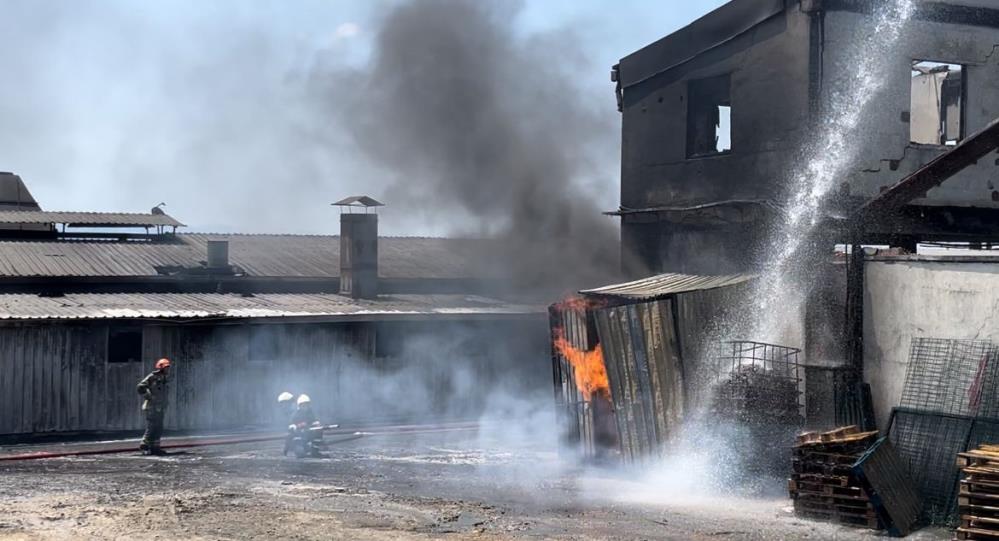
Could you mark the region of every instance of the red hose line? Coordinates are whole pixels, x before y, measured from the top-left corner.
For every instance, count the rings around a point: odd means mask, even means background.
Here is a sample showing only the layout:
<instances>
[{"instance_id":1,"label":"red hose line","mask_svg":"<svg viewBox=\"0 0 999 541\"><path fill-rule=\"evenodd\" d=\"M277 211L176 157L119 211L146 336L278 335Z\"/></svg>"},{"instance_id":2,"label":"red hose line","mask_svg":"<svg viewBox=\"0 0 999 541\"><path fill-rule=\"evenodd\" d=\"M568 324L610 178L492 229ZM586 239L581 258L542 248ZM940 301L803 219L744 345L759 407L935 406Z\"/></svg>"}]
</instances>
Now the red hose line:
<instances>
[{"instance_id":1,"label":"red hose line","mask_svg":"<svg viewBox=\"0 0 999 541\"><path fill-rule=\"evenodd\" d=\"M39 452L8 455L0 455L0 461L14 461L96 455L124 453L138 451L139 447L135 446L122 447L116 447L55 452ZM263 436L248 438L233 438L182 443L170 443L160 446L164 449L175 449L273 441L283 440L287 435L279 435ZM401 433L412 434L430 432L443 432L469 430L477 427L469 426L460 427L421 429L414 427L391 431L360 431L352 437L332 441L327 443L335 443L355 440L366 435L375 435L393 433Z\"/></svg>"}]
</instances>

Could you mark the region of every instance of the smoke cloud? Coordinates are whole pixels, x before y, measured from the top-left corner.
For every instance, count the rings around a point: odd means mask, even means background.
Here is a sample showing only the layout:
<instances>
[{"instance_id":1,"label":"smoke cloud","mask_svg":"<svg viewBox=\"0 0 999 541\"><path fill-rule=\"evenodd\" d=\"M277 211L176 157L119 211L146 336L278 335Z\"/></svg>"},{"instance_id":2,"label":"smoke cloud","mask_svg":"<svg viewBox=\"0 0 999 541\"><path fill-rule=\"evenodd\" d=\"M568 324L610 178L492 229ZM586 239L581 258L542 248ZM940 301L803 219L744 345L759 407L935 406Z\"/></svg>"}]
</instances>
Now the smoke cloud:
<instances>
[{"instance_id":1,"label":"smoke cloud","mask_svg":"<svg viewBox=\"0 0 999 541\"><path fill-rule=\"evenodd\" d=\"M577 70L592 69L577 53L573 34L566 32L521 37L514 31L515 10L479 2L455 0L427 0L402 4L387 14L377 34L371 63L361 70L317 70L314 80L338 121L348 128L361 152L391 180L385 196L390 203L404 201L429 221L447 221L453 234L496 237L496 252L487 264L503 266L522 285L540 285L566 290L586 284L594 285L613 276L618 268L616 225L589 196L584 180L602 168L609 137L616 137L616 126L604 111L590 109L575 84Z\"/></svg>"},{"instance_id":2,"label":"smoke cloud","mask_svg":"<svg viewBox=\"0 0 999 541\"><path fill-rule=\"evenodd\" d=\"M537 8L513 3L446 0L358 3L303 0L294 11L275 1L210 3L193 9L180 0L142 6L121 0L75 3L11 0L0 26L9 46L0 63L9 84L0 89L0 169L20 173L45 209L144 211L159 203L195 230L336 234L335 211L327 204L348 194L367 193L390 204L382 216L382 233L500 238L504 244L483 266L505 270L525 283L560 284L568 268L580 279L566 280L565 289L600 283L617 268L616 219L599 215L616 206L619 131L611 86L604 76L614 57L592 55L626 51L633 45L586 46L573 31L522 22ZM602 22L565 19L592 39L613 44Z\"/></svg>"}]
</instances>

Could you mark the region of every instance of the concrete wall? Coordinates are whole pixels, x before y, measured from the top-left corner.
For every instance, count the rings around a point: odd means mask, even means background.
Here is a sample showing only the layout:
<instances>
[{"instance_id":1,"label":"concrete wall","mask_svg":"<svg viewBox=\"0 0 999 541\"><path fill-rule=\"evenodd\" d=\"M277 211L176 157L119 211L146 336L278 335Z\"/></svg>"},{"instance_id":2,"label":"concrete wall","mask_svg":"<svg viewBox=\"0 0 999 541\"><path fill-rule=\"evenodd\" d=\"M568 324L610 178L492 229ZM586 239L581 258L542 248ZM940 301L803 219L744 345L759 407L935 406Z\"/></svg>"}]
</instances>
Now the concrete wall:
<instances>
[{"instance_id":1,"label":"concrete wall","mask_svg":"<svg viewBox=\"0 0 999 541\"><path fill-rule=\"evenodd\" d=\"M892 407L898 406L906 374L910 343L913 337L956 339L981 339L999 341L999 262L978 262L941 259L932 261L911 259L868 261L865 266L864 331L865 378L871 385L877 419L880 427L884 429Z\"/></svg>"},{"instance_id":2,"label":"concrete wall","mask_svg":"<svg viewBox=\"0 0 999 541\"><path fill-rule=\"evenodd\" d=\"M965 65L966 75L965 133L971 135L999 116L999 54L995 54L999 43L999 28L950 24L916 19L911 22L902 42L895 50L890 72L872 75L885 77L885 90L877 107L872 107L857 132L859 153L848 182L851 195L874 196L882 187L891 185L942 153L946 147L910 145L910 125L904 114L910 110L911 63L914 59ZM856 59L849 57L849 45L871 30L870 18L862 14L845 11L832 11L825 14L825 45L823 49L823 105L839 81L855 77ZM960 205L999 208L999 201L992 201L993 193L999 196L996 176L999 170L995 159L986 159L969 168L927 194L927 198L916 203ZM897 160L896 170L892 169L891 160Z\"/></svg>"},{"instance_id":3,"label":"concrete wall","mask_svg":"<svg viewBox=\"0 0 999 541\"><path fill-rule=\"evenodd\" d=\"M809 18L797 10L789 10L733 41L697 59L623 90L621 206L629 208L688 205L728 199L754 199L768 195L783 176L793 155L787 149L796 148L806 131L808 112L809 64ZM645 243L651 247L643 252L651 271L722 272L745 266L743 257L731 250L745 251L749 238L744 237L731 244L724 242L732 234L677 224L659 224L662 235L642 235L647 226L625 218L623 228L624 243ZM691 159L686 158L688 81L731 74L732 130L732 151L728 154ZM650 254L667 253L663 259ZM715 264L725 265L724 270L716 269Z\"/></svg>"},{"instance_id":4,"label":"concrete wall","mask_svg":"<svg viewBox=\"0 0 999 541\"><path fill-rule=\"evenodd\" d=\"M827 106L835 90L856 76L857 59L851 57L850 44L873 31L871 17L855 12L863 2L831 2L828 11L806 14L792 1L786 12L712 50L673 67L663 60L661 73L623 90L621 207L632 209L659 207L683 208L710 202L778 198L780 187L793 169L818 111ZM963 64L966 72L965 135L974 133L999 116L999 28L929 21L925 14L912 22L906 38L896 49L888 72L870 75L886 78L885 91L857 130L855 162L842 182L847 194L869 198L941 154L946 147L910 144L911 61L915 59ZM622 217L623 246L632 248L646 268L635 268L632 273L669 271L703 273L730 272L747 269L760 248L766 227L757 216L741 217L735 212L730 225L683 220L660 213ZM690 159L686 157L688 81L731 74L732 122L732 149L730 154ZM991 157L966 170L915 203L999 208L999 161ZM625 69L640 63L646 69L655 62L656 47L646 48L621 61L622 79L632 81ZM946 3L998 8L994 3L963 0ZM937 15L946 11L937 6Z\"/></svg>"}]
</instances>

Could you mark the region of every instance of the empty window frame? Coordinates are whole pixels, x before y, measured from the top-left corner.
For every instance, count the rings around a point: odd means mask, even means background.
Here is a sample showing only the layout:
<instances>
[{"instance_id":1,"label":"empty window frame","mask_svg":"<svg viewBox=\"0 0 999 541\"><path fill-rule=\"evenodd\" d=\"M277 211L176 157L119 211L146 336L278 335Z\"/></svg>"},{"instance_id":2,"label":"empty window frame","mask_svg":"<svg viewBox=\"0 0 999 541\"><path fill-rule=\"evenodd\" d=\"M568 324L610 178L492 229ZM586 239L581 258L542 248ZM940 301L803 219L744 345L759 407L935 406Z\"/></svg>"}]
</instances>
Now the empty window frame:
<instances>
[{"instance_id":1,"label":"empty window frame","mask_svg":"<svg viewBox=\"0 0 999 541\"><path fill-rule=\"evenodd\" d=\"M730 93L731 81L730 74L711 78L690 81L688 85L687 134L687 158L693 158L725 154L731 151L731 100Z\"/></svg>"},{"instance_id":2,"label":"empty window frame","mask_svg":"<svg viewBox=\"0 0 999 541\"><path fill-rule=\"evenodd\" d=\"M964 138L965 69L962 65L916 60L912 62L911 81L910 128L910 141L915 144L955 146Z\"/></svg>"},{"instance_id":3,"label":"empty window frame","mask_svg":"<svg viewBox=\"0 0 999 541\"><path fill-rule=\"evenodd\" d=\"M109 329L107 353L107 363L113 363L142 362L142 331L141 327L112 327Z\"/></svg>"}]
</instances>

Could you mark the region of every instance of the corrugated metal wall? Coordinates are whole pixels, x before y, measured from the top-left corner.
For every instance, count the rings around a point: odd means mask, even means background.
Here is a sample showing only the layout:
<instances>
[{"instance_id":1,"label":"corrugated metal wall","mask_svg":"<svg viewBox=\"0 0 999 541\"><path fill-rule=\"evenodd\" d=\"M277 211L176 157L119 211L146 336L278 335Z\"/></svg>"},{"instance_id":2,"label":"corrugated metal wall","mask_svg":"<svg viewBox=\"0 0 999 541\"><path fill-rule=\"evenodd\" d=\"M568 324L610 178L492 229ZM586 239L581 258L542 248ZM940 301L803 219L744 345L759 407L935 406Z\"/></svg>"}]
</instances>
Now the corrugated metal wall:
<instances>
[{"instance_id":1,"label":"corrugated metal wall","mask_svg":"<svg viewBox=\"0 0 999 541\"><path fill-rule=\"evenodd\" d=\"M711 349L718 340L731 340L741 337L733 337L720 327L726 321L739 321L735 317L740 310L745 310L746 297L751 286L747 283L733 286L708 290L686 292L672 297L676 303L680 349L686 371L684 386L687 399L686 407L690 411L695 411L708 406L704 401L710 395L701 390L709 388L716 377L717 368L709 361Z\"/></svg>"},{"instance_id":2,"label":"corrugated metal wall","mask_svg":"<svg viewBox=\"0 0 999 541\"><path fill-rule=\"evenodd\" d=\"M87 326L9 326L0 328L0 433L22 433L100 427L105 419L104 389L106 380L105 363L106 333L102 334Z\"/></svg>"},{"instance_id":3,"label":"corrugated metal wall","mask_svg":"<svg viewBox=\"0 0 999 541\"><path fill-rule=\"evenodd\" d=\"M275 403L280 391L310 394L320 419L328 422L457 416L478 415L498 393L528 400L531 392L544 392L548 361L545 353L546 333L542 319L504 325L487 322L471 327L435 323L413 332L417 346L394 357L377 356L374 324L215 325L211 326L146 324L142 329L142 362L107 362L108 328L107 324L41 324L0 326L0 434L109 430L140 430L144 425L136 384L160 357L172 358L171 405L166 418L168 429L214 429L269 425L282 428L285 422Z\"/></svg>"},{"instance_id":4,"label":"corrugated metal wall","mask_svg":"<svg viewBox=\"0 0 999 541\"><path fill-rule=\"evenodd\" d=\"M552 350L557 423L563 432L561 436L564 444L576 449L585 455L593 455L595 451L594 444L594 429L592 411L576 385L573 367L559 352ZM555 305L550 308L550 325L553 333L562 332L562 337L577 349L582 351L591 350L596 341L596 337L591 337L588 329L586 311L579 309L566 308Z\"/></svg>"},{"instance_id":5,"label":"corrugated metal wall","mask_svg":"<svg viewBox=\"0 0 999 541\"><path fill-rule=\"evenodd\" d=\"M681 360L671 299L605 308L595 311L596 325L604 353L617 420L621 450L624 460L632 462L661 454L681 422L684 409L684 368Z\"/></svg>"}]
</instances>

